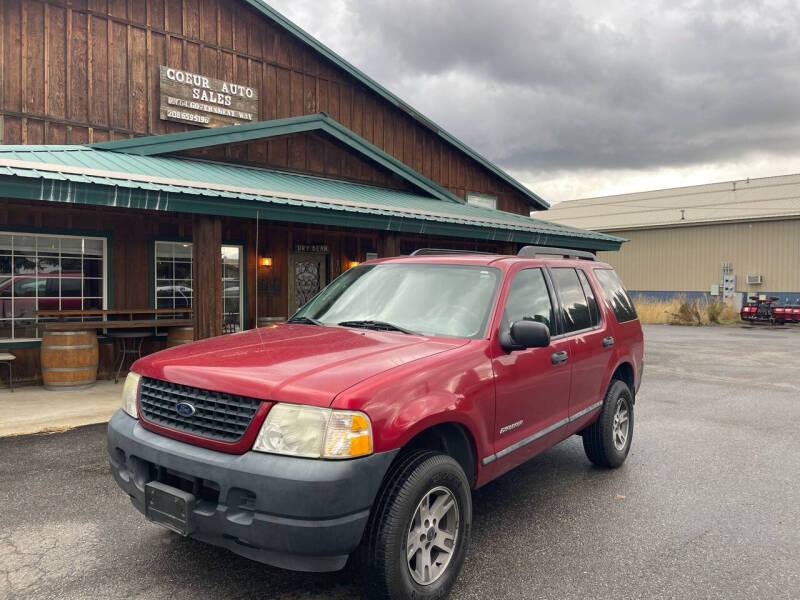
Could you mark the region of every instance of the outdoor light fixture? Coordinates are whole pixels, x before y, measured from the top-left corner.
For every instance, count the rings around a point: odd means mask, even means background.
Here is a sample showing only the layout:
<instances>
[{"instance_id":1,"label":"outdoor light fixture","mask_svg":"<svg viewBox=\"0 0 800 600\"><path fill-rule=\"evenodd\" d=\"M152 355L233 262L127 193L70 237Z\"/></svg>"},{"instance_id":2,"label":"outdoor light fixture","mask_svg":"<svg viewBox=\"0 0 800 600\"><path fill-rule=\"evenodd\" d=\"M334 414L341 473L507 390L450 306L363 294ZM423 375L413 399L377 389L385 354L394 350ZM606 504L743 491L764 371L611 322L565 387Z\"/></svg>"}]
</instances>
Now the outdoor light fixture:
<instances>
[{"instance_id":1,"label":"outdoor light fixture","mask_svg":"<svg viewBox=\"0 0 800 600\"><path fill-rule=\"evenodd\" d=\"M259 265L263 267L271 267L272 265L272 257L260 257L259 260Z\"/></svg>"},{"instance_id":2,"label":"outdoor light fixture","mask_svg":"<svg viewBox=\"0 0 800 600\"><path fill-rule=\"evenodd\" d=\"M360 264L359 261L349 261L348 264L348 269L353 268L359 265Z\"/></svg>"}]
</instances>

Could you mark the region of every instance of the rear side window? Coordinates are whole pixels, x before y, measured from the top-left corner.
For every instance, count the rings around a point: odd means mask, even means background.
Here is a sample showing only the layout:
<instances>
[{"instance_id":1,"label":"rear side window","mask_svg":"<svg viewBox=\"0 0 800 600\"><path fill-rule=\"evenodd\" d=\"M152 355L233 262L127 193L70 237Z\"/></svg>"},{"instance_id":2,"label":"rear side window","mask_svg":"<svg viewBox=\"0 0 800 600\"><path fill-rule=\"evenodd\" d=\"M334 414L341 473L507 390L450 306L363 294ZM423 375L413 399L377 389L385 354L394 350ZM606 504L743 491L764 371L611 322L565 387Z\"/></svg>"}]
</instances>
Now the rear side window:
<instances>
[{"instance_id":1,"label":"rear side window","mask_svg":"<svg viewBox=\"0 0 800 600\"><path fill-rule=\"evenodd\" d=\"M637 315L632 301L618 276L614 270L610 269L596 269L594 272L599 282L616 318L620 323L636 319Z\"/></svg>"},{"instance_id":2,"label":"rear side window","mask_svg":"<svg viewBox=\"0 0 800 600\"><path fill-rule=\"evenodd\" d=\"M522 320L530 320L540 322L548 326L551 335L555 335L555 328L554 313L549 293L541 269L536 268L523 270L516 274L512 283L505 306L504 319L510 324Z\"/></svg>"},{"instance_id":3,"label":"rear side window","mask_svg":"<svg viewBox=\"0 0 800 600\"><path fill-rule=\"evenodd\" d=\"M578 276L583 287L583 290L587 300L590 316L592 327L598 326L602 320L596 298L590 284L584 271L579 269L577 270Z\"/></svg>"},{"instance_id":4,"label":"rear side window","mask_svg":"<svg viewBox=\"0 0 800 600\"><path fill-rule=\"evenodd\" d=\"M591 328L593 325L587 300L577 273L574 268L552 268L551 270L562 306L565 326L565 333Z\"/></svg>"}]
</instances>

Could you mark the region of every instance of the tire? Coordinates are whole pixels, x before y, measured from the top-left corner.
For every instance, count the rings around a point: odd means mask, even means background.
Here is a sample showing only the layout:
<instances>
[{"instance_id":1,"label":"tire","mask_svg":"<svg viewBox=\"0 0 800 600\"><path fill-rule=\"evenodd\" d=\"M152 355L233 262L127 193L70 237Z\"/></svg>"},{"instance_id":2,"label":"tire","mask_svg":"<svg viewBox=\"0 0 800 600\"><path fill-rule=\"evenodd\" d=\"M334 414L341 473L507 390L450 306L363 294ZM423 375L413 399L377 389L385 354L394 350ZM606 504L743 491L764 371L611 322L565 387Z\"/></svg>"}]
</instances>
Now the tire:
<instances>
[{"instance_id":1,"label":"tire","mask_svg":"<svg viewBox=\"0 0 800 600\"><path fill-rule=\"evenodd\" d=\"M418 450L401 454L393 464L376 499L358 555L368 598L384 600L429 600L447 597L462 567L470 537L472 512L472 504L470 484L462 468L452 457L437 452ZM446 510L433 528L433 510L428 514L430 526L424 540L417 544L413 560L406 557L412 526L418 533L423 522L420 517L422 502L427 499L431 501L431 508L437 508L437 501L447 507L452 499L454 507ZM412 566L419 567L424 564L423 552L434 559L428 576L431 581L422 584L415 580L421 573L412 574ZM438 544L445 544L454 531L452 552L448 554L439 549ZM446 523L445 531L439 526ZM440 571L434 579L435 569Z\"/></svg>"},{"instance_id":2,"label":"tire","mask_svg":"<svg viewBox=\"0 0 800 600\"><path fill-rule=\"evenodd\" d=\"M634 422L634 406L632 394L626 383L619 380L612 380L605 397L602 411L597 421L585 429L583 433L583 444L586 455L591 462L597 466L607 468L617 468L623 464L629 452L633 436ZM620 439L615 437L615 420L620 406L627 411L627 420L628 426L625 435L624 443L620 443Z\"/></svg>"}]
</instances>

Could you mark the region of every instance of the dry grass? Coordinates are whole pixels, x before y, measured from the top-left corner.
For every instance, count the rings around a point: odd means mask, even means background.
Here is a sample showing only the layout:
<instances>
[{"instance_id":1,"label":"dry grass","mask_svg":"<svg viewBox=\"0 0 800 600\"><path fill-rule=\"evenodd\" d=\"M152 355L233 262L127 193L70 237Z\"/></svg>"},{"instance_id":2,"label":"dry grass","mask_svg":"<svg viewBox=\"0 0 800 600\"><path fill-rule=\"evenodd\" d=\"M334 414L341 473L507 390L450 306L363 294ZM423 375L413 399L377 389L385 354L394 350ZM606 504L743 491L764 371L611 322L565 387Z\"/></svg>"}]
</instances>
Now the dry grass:
<instances>
[{"instance_id":1,"label":"dry grass","mask_svg":"<svg viewBox=\"0 0 800 600\"><path fill-rule=\"evenodd\" d=\"M705 301L689 300L682 296L677 296L669 300L658 301L649 299L640 296L634 298L634 303L641 322L645 324L711 325L735 323L739 321L739 314L733 306Z\"/></svg>"}]
</instances>

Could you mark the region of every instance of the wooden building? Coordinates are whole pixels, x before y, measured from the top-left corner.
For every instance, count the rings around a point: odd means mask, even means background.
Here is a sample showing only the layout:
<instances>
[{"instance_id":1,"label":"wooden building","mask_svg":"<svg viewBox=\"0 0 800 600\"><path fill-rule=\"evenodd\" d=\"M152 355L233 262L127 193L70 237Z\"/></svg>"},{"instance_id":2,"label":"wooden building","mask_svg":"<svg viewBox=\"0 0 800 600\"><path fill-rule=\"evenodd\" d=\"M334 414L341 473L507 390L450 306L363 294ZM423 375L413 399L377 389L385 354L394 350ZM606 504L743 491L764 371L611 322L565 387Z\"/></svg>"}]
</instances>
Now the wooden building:
<instances>
[{"instance_id":1,"label":"wooden building","mask_svg":"<svg viewBox=\"0 0 800 600\"><path fill-rule=\"evenodd\" d=\"M622 239L530 218L529 212L548 209L544 200L258 0L0 0L0 346L17 354L16 378L35 382L40 377L39 342L45 320L35 313L42 310L180 307L193 306L196 338L254 327L264 318L285 318L326 283L354 264L373 257L401 254L423 246L514 252L521 244L534 243L598 250L617 250ZM101 373L109 370L114 347L101 343ZM154 335L147 349L157 349L164 339Z\"/></svg>"}]
</instances>

